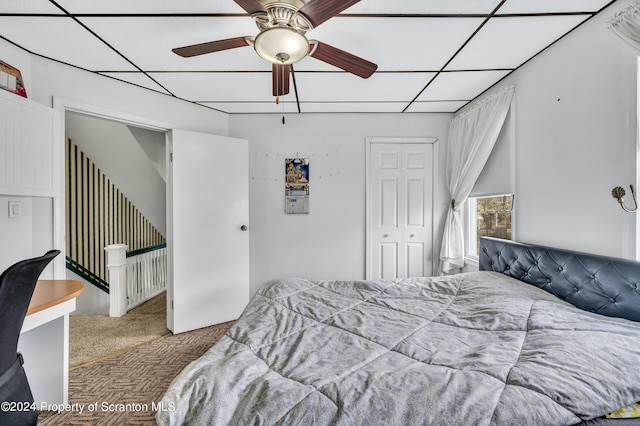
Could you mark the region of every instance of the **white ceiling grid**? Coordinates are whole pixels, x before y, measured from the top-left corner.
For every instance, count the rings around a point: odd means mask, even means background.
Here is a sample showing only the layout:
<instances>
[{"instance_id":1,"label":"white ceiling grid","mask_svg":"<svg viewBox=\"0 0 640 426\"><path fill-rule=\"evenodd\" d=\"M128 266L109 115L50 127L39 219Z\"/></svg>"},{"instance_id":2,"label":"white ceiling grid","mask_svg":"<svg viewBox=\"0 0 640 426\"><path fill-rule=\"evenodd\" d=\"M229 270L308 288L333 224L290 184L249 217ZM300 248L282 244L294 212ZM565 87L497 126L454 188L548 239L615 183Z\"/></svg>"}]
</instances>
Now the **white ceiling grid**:
<instances>
[{"instance_id":1,"label":"white ceiling grid","mask_svg":"<svg viewBox=\"0 0 640 426\"><path fill-rule=\"evenodd\" d=\"M185 59L173 53L171 48L234 37L257 35L258 29L247 13L232 0L3 0L0 4L0 37L32 53L112 78L229 113L394 112L454 112L608 5L612 0L363 0L306 34L309 39L316 39L376 63L379 69L368 79L362 79L311 57L294 64L290 92L276 104L271 92L271 65L262 59L249 46Z\"/></svg>"}]
</instances>

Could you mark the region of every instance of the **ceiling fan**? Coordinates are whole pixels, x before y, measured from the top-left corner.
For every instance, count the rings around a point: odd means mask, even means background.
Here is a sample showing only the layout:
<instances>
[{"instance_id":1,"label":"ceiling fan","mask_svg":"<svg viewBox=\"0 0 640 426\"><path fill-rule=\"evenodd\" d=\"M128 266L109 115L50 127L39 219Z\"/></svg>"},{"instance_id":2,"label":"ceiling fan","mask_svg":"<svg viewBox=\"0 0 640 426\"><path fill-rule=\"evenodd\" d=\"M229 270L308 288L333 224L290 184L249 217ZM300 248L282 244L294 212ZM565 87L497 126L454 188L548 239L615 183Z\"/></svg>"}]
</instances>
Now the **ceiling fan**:
<instances>
[{"instance_id":1,"label":"ceiling fan","mask_svg":"<svg viewBox=\"0 0 640 426\"><path fill-rule=\"evenodd\" d=\"M288 95L291 65L309 56L337 67L343 70L363 78L368 78L376 71L377 65L359 57L319 41L307 39L304 34L361 0L233 0L253 18L260 31L256 37L246 36L208 42L171 49L173 52L183 57L191 57L240 47L253 46L258 55L272 64L273 96Z\"/></svg>"}]
</instances>

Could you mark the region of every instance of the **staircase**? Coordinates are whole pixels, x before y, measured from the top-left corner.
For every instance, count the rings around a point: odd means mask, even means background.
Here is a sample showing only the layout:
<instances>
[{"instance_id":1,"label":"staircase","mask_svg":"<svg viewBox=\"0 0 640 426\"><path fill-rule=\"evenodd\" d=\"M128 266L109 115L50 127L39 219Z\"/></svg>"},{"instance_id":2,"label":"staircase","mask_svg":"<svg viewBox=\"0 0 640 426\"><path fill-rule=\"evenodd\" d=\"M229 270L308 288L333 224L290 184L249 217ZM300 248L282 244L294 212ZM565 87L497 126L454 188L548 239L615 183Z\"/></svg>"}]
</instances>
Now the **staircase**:
<instances>
[{"instance_id":1,"label":"staircase","mask_svg":"<svg viewBox=\"0 0 640 426\"><path fill-rule=\"evenodd\" d=\"M67 268L106 293L124 293L126 298L126 310L131 309L163 291L166 286L166 239L142 214L97 166L84 153L71 139L67 139L65 154L67 196L66 201L66 254L66 264ZM126 279L118 281L117 285L122 285L124 290L115 290L108 269L114 263L108 259L105 248L114 245L126 248Z\"/></svg>"}]
</instances>

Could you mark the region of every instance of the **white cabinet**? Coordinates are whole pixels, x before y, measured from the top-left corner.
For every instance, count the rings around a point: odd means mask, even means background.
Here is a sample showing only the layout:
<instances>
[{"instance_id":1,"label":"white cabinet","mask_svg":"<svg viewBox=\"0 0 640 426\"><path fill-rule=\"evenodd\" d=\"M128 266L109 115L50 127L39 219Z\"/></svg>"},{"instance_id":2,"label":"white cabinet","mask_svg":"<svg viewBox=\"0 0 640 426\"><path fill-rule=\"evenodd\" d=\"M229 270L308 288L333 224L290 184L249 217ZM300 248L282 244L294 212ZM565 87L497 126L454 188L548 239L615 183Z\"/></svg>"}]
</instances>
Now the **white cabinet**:
<instances>
[{"instance_id":1,"label":"white cabinet","mask_svg":"<svg viewBox=\"0 0 640 426\"><path fill-rule=\"evenodd\" d=\"M55 113L53 109L6 91L0 89L0 194L28 196L47 196L51 197L55 196L54 153L54 121Z\"/></svg>"}]
</instances>

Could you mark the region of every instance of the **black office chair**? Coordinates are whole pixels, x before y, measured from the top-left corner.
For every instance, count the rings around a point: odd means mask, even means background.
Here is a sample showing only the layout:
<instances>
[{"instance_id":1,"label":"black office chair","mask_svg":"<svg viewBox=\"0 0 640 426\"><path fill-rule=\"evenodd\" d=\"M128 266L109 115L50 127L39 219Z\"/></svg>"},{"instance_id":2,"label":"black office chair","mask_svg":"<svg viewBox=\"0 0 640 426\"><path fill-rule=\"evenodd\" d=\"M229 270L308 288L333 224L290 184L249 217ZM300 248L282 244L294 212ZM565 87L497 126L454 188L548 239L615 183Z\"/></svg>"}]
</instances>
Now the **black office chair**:
<instances>
[{"instance_id":1,"label":"black office chair","mask_svg":"<svg viewBox=\"0 0 640 426\"><path fill-rule=\"evenodd\" d=\"M0 403L5 403L0 410L0 425L33 425L37 423L38 411L30 409L29 404L33 405L33 397L23 366L23 360L21 354L17 353L17 344L31 298L40 274L53 258L59 254L60 250L50 250L42 256L21 261L11 266L0 275Z\"/></svg>"}]
</instances>

